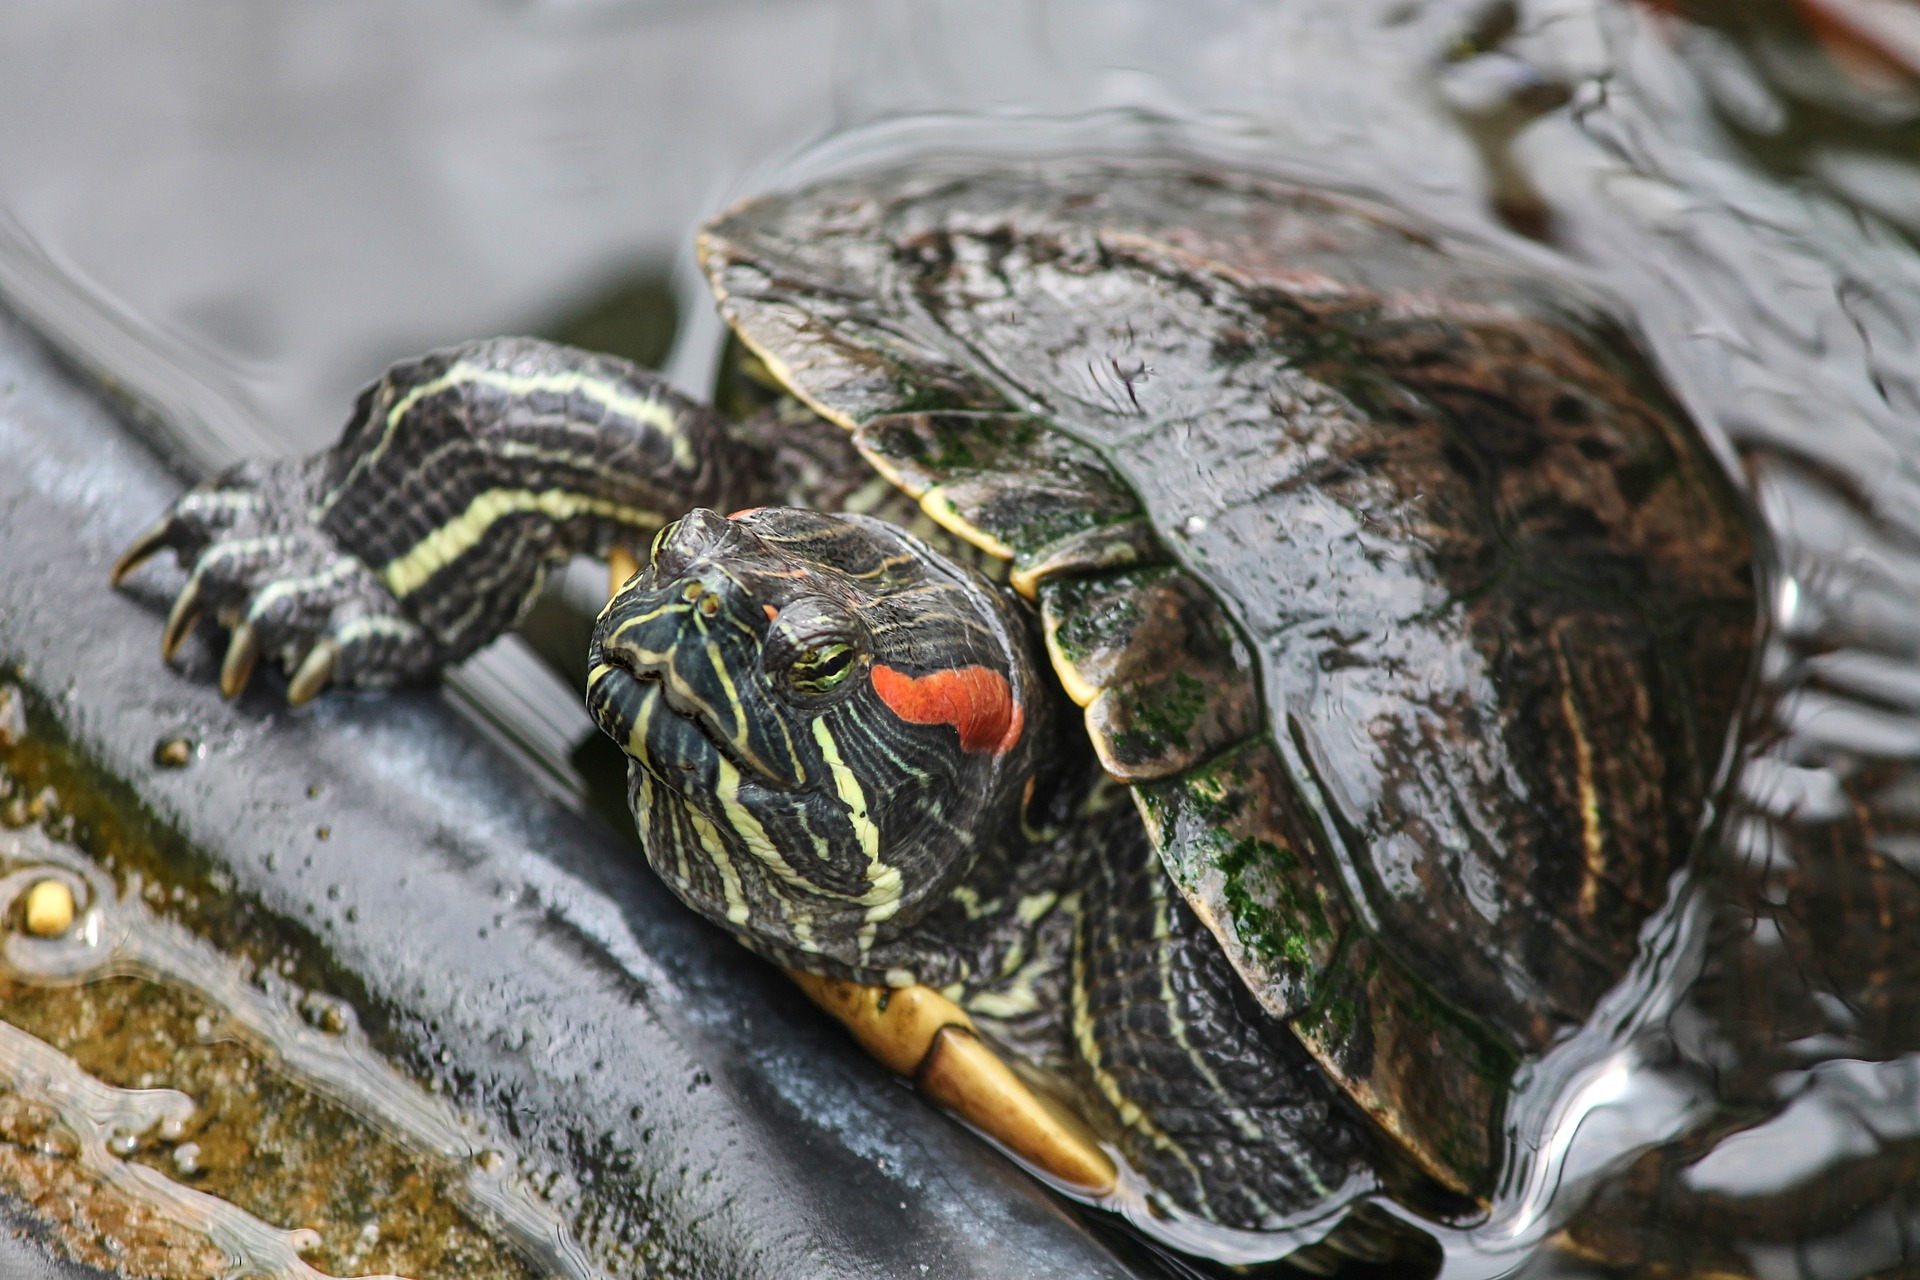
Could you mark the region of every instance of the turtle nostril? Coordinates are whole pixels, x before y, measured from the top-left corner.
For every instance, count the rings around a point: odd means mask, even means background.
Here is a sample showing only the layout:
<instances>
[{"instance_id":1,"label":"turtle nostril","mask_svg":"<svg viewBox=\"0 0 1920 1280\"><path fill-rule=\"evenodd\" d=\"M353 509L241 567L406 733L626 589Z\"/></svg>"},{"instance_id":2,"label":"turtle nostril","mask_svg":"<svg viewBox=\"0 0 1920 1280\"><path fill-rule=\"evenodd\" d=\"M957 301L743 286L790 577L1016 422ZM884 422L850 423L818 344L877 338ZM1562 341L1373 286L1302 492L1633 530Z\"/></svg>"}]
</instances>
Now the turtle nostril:
<instances>
[{"instance_id":1,"label":"turtle nostril","mask_svg":"<svg viewBox=\"0 0 1920 1280\"><path fill-rule=\"evenodd\" d=\"M705 549L705 540L687 529L687 522L682 520L667 527L656 541L653 550L651 563L657 577L669 579L680 576L689 570Z\"/></svg>"},{"instance_id":2,"label":"turtle nostril","mask_svg":"<svg viewBox=\"0 0 1920 1280\"><path fill-rule=\"evenodd\" d=\"M682 599L694 607L703 617L713 618L720 612L724 604L723 595L724 588L693 576L683 587L680 594Z\"/></svg>"},{"instance_id":3,"label":"turtle nostril","mask_svg":"<svg viewBox=\"0 0 1920 1280\"><path fill-rule=\"evenodd\" d=\"M664 586L682 579L698 580L705 578L709 587L714 586L712 574L702 572L706 566L747 562L766 554L766 547L757 536L741 525L704 508L697 508L662 529L655 539L651 554L652 581ZM691 582L687 589L687 600L695 599Z\"/></svg>"},{"instance_id":4,"label":"turtle nostril","mask_svg":"<svg viewBox=\"0 0 1920 1280\"><path fill-rule=\"evenodd\" d=\"M659 537L654 554L656 563L668 572L678 572L699 560L731 559L749 555L764 548L759 539L742 525L705 508L695 508L666 528Z\"/></svg>"}]
</instances>

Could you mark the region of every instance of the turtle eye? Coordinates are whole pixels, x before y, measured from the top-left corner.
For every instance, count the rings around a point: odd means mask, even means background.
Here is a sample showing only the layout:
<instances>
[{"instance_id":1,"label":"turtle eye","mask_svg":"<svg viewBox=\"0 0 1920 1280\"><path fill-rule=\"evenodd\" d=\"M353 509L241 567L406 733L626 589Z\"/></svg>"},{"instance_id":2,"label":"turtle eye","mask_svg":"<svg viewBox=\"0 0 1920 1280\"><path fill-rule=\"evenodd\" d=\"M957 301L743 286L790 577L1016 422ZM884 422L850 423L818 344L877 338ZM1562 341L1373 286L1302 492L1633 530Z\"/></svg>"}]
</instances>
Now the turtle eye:
<instances>
[{"instance_id":1,"label":"turtle eye","mask_svg":"<svg viewBox=\"0 0 1920 1280\"><path fill-rule=\"evenodd\" d=\"M845 640L828 640L802 649L797 652L787 670L787 681L794 690L803 694L816 696L827 693L840 685L853 670L857 654L853 645Z\"/></svg>"},{"instance_id":2,"label":"turtle eye","mask_svg":"<svg viewBox=\"0 0 1920 1280\"><path fill-rule=\"evenodd\" d=\"M840 606L818 599L793 602L779 610L769 626L762 658L763 668L777 689L804 700L826 696L843 686L862 661L864 652L855 623Z\"/></svg>"}]
</instances>

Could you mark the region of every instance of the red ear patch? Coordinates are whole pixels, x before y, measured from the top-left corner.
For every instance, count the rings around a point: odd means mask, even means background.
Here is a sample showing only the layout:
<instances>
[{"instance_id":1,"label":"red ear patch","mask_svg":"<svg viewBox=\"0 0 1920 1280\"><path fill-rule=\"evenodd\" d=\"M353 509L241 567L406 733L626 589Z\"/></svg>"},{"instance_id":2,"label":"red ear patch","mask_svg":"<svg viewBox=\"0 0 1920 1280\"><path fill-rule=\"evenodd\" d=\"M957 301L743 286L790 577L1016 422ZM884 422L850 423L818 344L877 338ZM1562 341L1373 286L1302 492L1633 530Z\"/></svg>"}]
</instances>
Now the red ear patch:
<instances>
[{"instance_id":1,"label":"red ear patch","mask_svg":"<svg viewBox=\"0 0 1920 1280\"><path fill-rule=\"evenodd\" d=\"M1008 680L1003 675L979 665L933 672L927 676L912 677L883 665L874 666L871 673L872 686L889 708L902 719L915 724L949 723L958 730L963 751L991 750L995 755L1005 754L1018 743L1024 724L1024 713L1014 702Z\"/></svg>"}]
</instances>

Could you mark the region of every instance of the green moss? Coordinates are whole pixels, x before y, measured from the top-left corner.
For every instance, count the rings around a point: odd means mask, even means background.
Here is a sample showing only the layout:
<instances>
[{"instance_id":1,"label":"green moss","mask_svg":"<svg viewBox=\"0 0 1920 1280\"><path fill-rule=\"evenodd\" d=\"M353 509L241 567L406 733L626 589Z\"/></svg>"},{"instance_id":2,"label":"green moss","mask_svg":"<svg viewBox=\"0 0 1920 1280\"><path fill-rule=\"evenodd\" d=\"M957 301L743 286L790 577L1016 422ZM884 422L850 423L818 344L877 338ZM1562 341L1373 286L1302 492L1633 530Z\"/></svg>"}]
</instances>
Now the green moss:
<instances>
[{"instance_id":1,"label":"green moss","mask_svg":"<svg viewBox=\"0 0 1920 1280\"><path fill-rule=\"evenodd\" d=\"M1244 800L1239 788L1238 755L1199 768L1187 775L1183 789L1196 817L1207 824L1225 829L1241 818Z\"/></svg>"},{"instance_id":2,"label":"green moss","mask_svg":"<svg viewBox=\"0 0 1920 1280\"><path fill-rule=\"evenodd\" d=\"M931 448L923 452L917 460L924 466L947 474L976 472L984 465L974 448L976 432L959 430L950 425L954 420L943 416L937 416L932 419L934 426L934 437ZM971 425L980 421L976 419L962 419Z\"/></svg>"},{"instance_id":3,"label":"green moss","mask_svg":"<svg viewBox=\"0 0 1920 1280\"><path fill-rule=\"evenodd\" d=\"M1223 875L1223 895L1240 941L1263 958L1310 973L1317 968L1315 955L1332 942L1332 931L1306 880L1299 857L1291 850L1265 840L1244 837L1213 860Z\"/></svg>"},{"instance_id":4,"label":"green moss","mask_svg":"<svg viewBox=\"0 0 1920 1280\"><path fill-rule=\"evenodd\" d=\"M1092 528L1098 523L1092 504L1072 500L1034 485L1022 485L1020 474L1007 476L1006 487L991 495L978 516L980 524L1020 556L1029 557L1041 549Z\"/></svg>"},{"instance_id":5,"label":"green moss","mask_svg":"<svg viewBox=\"0 0 1920 1280\"><path fill-rule=\"evenodd\" d=\"M1119 649L1129 642L1141 616L1133 591L1137 579L1131 574L1099 579L1071 579L1045 585L1043 598L1060 621L1054 640L1064 655L1076 662L1098 651Z\"/></svg>"},{"instance_id":6,"label":"green moss","mask_svg":"<svg viewBox=\"0 0 1920 1280\"><path fill-rule=\"evenodd\" d=\"M1195 675L1182 671L1155 687L1153 698L1140 700L1140 710L1136 712L1136 723L1143 723L1150 731L1186 744L1208 707L1208 689Z\"/></svg>"},{"instance_id":7,"label":"green moss","mask_svg":"<svg viewBox=\"0 0 1920 1280\"><path fill-rule=\"evenodd\" d=\"M1365 1012L1359 1002L1344 995L1338 995L1325 1002L1321 1009L1322 1020L1334 1033L1333 1038L1342 1043L1353 1040L1360 1027Z\"/></svg>"}]
</instances>

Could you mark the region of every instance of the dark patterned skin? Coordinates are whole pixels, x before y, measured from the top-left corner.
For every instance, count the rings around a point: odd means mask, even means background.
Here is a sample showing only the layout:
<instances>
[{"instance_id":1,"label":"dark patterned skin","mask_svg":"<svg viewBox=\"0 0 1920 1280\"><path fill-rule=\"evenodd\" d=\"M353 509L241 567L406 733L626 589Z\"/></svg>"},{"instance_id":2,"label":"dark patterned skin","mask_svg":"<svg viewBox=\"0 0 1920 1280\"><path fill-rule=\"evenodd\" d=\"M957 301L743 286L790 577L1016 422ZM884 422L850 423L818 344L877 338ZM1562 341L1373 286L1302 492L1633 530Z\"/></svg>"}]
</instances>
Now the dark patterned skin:
<instances>
[{"instance_id":1,"label":"dark patterned skin","mask_svg":"<svg viewBox=\"0 0 1920 1280\"><path fill-rule=\"evenodd\" d=\"M1144 1117L1116 1135L1130 1163L1147 1172L1167 1202L1235 1226L1283 1222L1305 1203L1340 1203L1379 1184L1374 1165L1383 1157L1382 1145L1350 1118L1351 1105L1322 1076L1297 1041L1261 1012L1201 924L1161 871L1157 853L1143 841L1088 850L1073 882L1079 886L1069 971L1069 1009L1078 1069L1117 1114L1138 1107Z\"/></svg>"},{"instance_id":2,"label":"dark patterned skin","mask_svg":"<svg viewBox=\"0 0 1920 1280\"><path fill-rule=\"evenodd\" d=\"M1491 254L1432 242L1355 203L1176 167L915 168L755 202L715 222L701 248L729 322L780 383L850 437L786 405L731 423L618 361L520 339L481 343L398 366L367 391L340 445L313 461L241 469L188 495L122 563L172 545L195 569L167 630L169 651L203 609L235 628L222 683L237 689L263 652L294 673L289 694L426 677L511 624L557 559L652 541L649 563L610 603L596 630L588 699L598 723L631 756L630 797L649 862L689 905L781 965L873 985L941 989L1114 1147L1168 1217L1267 1232L1329 1223L1375 1192L1435 1214L1464 1211L1489 1193L1503 1158L1503 1101L1515 1067L1578 1025L1632 961L1638 932L1698 837L1752 643L1751 547L1734 501L1682 416L1601 312Z\"/></svg>"}]
</instances>

